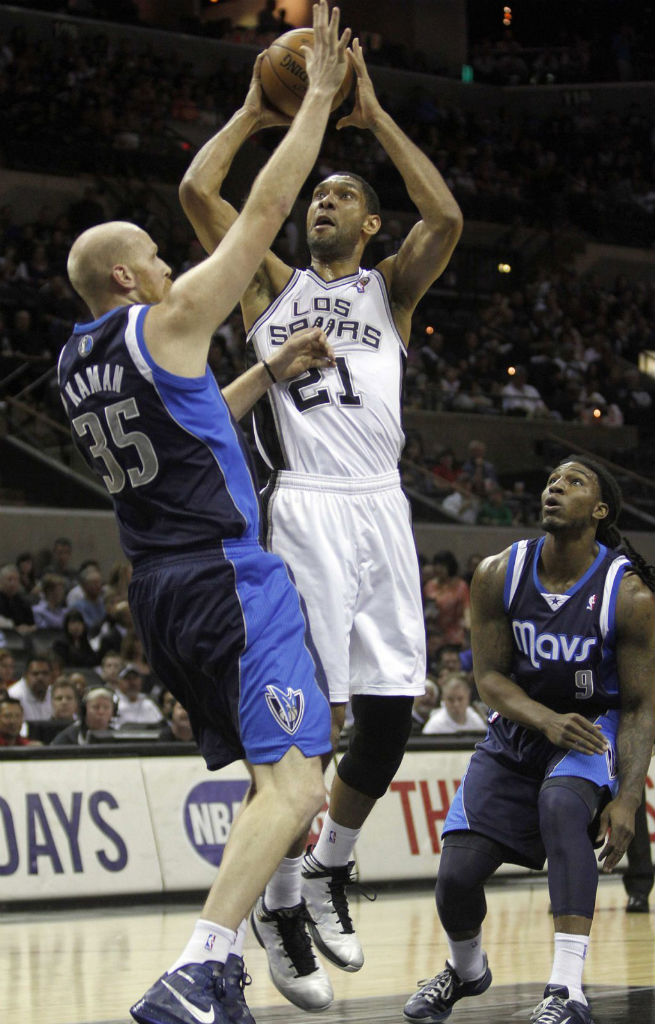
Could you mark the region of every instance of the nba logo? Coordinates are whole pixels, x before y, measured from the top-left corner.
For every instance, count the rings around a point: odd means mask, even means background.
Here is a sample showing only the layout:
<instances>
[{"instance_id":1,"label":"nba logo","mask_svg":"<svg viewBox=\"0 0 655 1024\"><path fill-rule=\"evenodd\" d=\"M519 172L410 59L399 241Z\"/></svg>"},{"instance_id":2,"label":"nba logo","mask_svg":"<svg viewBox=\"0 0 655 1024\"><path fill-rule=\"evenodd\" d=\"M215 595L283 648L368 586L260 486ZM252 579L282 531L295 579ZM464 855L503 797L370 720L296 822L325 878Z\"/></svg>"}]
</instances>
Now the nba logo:
<instances>
[{"instance_id":1,"label":"nba logo","mask_svg":"<svg viewBox=\"0 0 655 1024\"><path fill-rule=\"evenodd\" d=\"M597 596L595 593L589 597L587 605L585 610L593 611L597 600Z\"/></svg>"},{"instance_id":2,"label":"nba logo","mask_svg":"<svg viewBox=\"0 0 655 1024\"><path fill-rule=\"evenodd\" d=\"M205 950L212 952L214 945L216 936L214 933L210 933L208 936L204 946Z\"/></svg>"},{"instance_id":3,"label":"nba logo","mask_svg":"<svg viewBox=\"0 0 655 1024\"><path fill-rule=\"evenodd\" d=\"M336 833L334 830L330 830L328 838L329 843L334 844L336 843Z\"/></svg>"},{"instance_id":4,"label":"nba logo","mask_svg":"<svg viewBox=\"0 0 655 1024\"><path fill-rule=\"evenodd\" d=\"M363 276L357 281L356 286L356 290L360 293L364 293L365 289L368 284L370 280L369 276Z\"/></svg>"}]
</instances>

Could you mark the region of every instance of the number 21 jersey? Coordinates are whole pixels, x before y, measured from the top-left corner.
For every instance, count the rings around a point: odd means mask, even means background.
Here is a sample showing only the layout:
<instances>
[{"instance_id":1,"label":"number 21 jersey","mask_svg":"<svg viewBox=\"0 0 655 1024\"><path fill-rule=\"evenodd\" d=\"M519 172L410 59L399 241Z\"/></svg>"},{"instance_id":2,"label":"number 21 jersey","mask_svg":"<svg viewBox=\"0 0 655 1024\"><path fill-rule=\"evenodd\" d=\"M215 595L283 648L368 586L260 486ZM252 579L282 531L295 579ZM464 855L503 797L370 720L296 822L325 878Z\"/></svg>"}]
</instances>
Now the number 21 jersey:
<instances>
[{"instance_id":1,"label":"number 21 jersey","mask_svg":"<svg viewBox=\"0 0 655 1024\"><path fill-rule=\"evenodd\" d=\"M360 477L378 476L396 470L404 442L401 421L401 391L407 350L394 324L384 279L377 270L363 270L328 283L311 269L295 271L284 290L252 326L247 338L257 359L267 359L295 331L317 326L323 328L336 354L336 368L314 368L271 389L256 409L255 428L258 449L270 468L323 476Z\"/></svg>"}]
</instances>

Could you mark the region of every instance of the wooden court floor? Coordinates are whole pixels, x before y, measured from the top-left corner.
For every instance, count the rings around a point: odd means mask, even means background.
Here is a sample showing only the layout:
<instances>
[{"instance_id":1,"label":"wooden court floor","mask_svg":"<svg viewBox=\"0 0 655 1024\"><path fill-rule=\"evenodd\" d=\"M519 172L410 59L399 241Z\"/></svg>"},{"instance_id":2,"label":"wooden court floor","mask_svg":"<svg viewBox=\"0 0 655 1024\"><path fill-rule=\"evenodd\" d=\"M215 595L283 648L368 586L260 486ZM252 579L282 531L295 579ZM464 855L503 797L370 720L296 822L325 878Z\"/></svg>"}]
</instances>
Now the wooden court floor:
<instances>
[{"instance_id":1,"label":"wooden court floor","mask_svg":"<svg viewBox=\"0 0 655 1024\"><path fill-rule=\"evenodd\" d=\"M0 915L0 1021L7 1024L129 1024L129 1007L179 954L200 908L187 902L183 904L9 912ZM319 1015L303 1013L284 1001L269 980L264 953L249 934L244 958L253 980L246 995L257 1024L298 1024L319 1019L326 1024L402 1024L402 1005L420 980L441 970L447 949L435 912L431 888L406 890L380 889L377 901L353 900L353 917L364 946L367 962L358 974L347 974L329 967L335 992L333 1007ZM487 889L489 911L483 934L495 983L483 996L459 1003L450 1019L453 1024L527 1024L550 972L552 925L545 882L539 879L499 881ZM602 878L584 981L596 1024L655 1024L655 909L647 915L626 915L622 882L615 878Z\"/></svg>"}]
</instances>

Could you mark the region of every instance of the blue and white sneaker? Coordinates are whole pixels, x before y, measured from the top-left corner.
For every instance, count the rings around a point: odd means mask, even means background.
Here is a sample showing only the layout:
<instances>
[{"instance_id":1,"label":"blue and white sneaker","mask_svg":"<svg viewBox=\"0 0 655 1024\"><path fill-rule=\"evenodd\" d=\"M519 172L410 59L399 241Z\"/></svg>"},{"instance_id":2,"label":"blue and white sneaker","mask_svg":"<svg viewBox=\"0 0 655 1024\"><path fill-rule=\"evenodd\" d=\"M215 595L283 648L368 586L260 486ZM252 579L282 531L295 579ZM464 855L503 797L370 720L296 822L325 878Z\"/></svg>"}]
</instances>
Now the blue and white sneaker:
<instances>
[{"instance_id":1,"label":"blue and white sneaker","mask_svg":"<svg viewBox=\"0 0 655 1024\"><path fill-rule=\"evenodd\" d=\"M411 1024L438 1024L449 1017L456 1002L464 997L481 995L491 986L492 974L488 967L486 954L484 957L485 972L479 979L467 982L460 979L451 964L447 961L444 969L428 982L418 982L422 987L406 1002L404 1009L404 1018Z\"/></svg>"},{"instance_id":2,"label":"blue and white sneaker","mask_svg":"<svg viewBox=\"0 0 655 1024\"><path fill-rule=\"evenodd\" d=\"M569 998L569 990L566 986L547 985L544 994L544 1000L533 1010L530 1020L530 1024L593 1024L589 1007L575 1000Z\"/></svg>"},{"instance_id":3,"label":"blue and white sneaker","mask_svg":"<svg viewBox=\"0 0 655 1024\"><path fill-rule=\"evenodd\" d=\"M192 963L161 977L129 1011L137 1024L233 1024L233 1020L240 1021L238 1017L230 1018L224 998L226 985L223 976L223 964L210 961L202 964ZM242 1021L249 1023L249 1017L241 1017Z\"/></svg>"}]
</instances>

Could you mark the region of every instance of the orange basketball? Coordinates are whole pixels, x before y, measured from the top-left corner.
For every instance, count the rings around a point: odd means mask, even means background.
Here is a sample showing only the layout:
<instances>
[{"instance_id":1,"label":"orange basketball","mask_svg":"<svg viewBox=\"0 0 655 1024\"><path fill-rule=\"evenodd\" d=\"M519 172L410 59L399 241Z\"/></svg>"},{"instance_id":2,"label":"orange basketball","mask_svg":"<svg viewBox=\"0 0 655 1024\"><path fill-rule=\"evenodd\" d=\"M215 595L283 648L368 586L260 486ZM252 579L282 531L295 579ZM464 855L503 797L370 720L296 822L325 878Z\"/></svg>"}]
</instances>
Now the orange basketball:
<instances>
[{"instance_id":1,"label":"orange basketball","mask_svg":"<svg viewBox=\"0 0 655 1024\"><path fill-rule=\"evenodd\" d=\"M261 82L264 93L269 102L278 110L290 117L296 114L300 106L308 85L305 59L300 49L302 45L313 47L313 28L301 28L287 32L276 39L266 51L261 67ZM343 82L333 101L332 110L336 109L350 93L353 82L353 71L348 63Z\"/></svg>"}]
</instances>

